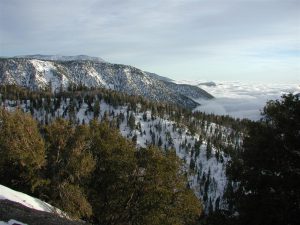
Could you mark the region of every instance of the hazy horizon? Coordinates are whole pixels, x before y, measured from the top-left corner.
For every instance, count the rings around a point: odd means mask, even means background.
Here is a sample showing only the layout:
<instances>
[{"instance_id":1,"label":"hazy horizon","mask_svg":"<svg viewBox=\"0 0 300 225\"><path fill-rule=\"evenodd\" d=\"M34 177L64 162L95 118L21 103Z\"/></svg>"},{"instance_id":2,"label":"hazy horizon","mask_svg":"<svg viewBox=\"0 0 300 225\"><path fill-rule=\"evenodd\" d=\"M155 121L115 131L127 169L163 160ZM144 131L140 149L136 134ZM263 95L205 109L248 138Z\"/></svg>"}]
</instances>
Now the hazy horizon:
<instances>
[{"instance_id":1,"label":"hazy horizon","mask_svg":"<svg viewBox=\"0 0 300 225\"><path fill-rule=\"evenodd\" d=\"M131 65L144 70L177 80L201 80L214 81L218 80L287 83L300 83L300 2L296 0L222 0L167 0L163 1L125 0L100 1L68 0L64 1L52 0L39 1L35 0L1 0L0 5L0 55L10 57L18 55L38 54L53 55L87 55L100 57L109 62Z\"/></svg>"}]
</instances>

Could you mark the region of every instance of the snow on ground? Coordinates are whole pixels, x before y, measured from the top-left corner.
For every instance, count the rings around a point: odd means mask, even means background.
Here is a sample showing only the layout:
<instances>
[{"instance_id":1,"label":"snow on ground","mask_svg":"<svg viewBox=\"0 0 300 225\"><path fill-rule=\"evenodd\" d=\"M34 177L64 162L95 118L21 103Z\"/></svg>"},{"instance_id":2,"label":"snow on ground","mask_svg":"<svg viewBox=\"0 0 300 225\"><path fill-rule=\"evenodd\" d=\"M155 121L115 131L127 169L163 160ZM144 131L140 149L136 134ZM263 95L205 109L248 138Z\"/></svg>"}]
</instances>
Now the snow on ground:
<instances>
[{"instance_id":1,"label":"snow on ground","mask_svg":"<svg viewBox=\"0 0 300 225\"><path fill-rule=\"evenodd\" d=\"M187 172L192 158L191 151L195 145L195 141L199 141L199 135L191 135L186 127L174 128L175 122L165 118L156 117L151 119L151 110L146 111L146 121L143 117L144 112L134 112L130 111L127 115L127 107L125 106L114 108L102 101L100 106L102 119L105 111L111 114L111 111L114 110L115 115L122 113L124 114L126 119L132 112L134 115L136 120L135 124L140 125L140 129L130 130L125 119L120 125L120 131L123 136L130 139L135 135L137 136L137 146L145 147L153 141L151 133L155 133L155 140L157 144L159 137L162 141L162 149L165 145L168 147L172 146L174 147L179 158L184 161ZM209 203L210 199L214 209L216 205L216 201L219 201L220 207L223 207L222 197L227 184L227 178L225 172L226 164L230 158L221 153L224 162L219 162L215 157L216 153L216 149L212 148L212 156L208 160L206 154L207 142L205 141L201 144L200 154L197 158L195 164L196 167L195 172L189 173L188 179L190 186L198 197L202 199L205 192L204 185L200 185L201 178L205 177L205 182L209 181L209 186L207 190L207 200L205 207L208 211ZM82 111L76 116L82 118L87 121L93 117L89 115L84 116L83 111ZM211 130L212 134L217 128L217 125L211 122L207 130ZM230 133L228 129L224 127L218 127L220 129L225 133ZM83 108L87 107L83 104ZM171 140L171 144L169 144L169 140ZM207 133L209 137L211 134Z\"/></svg>"},{"instance_id":2,"label":"snow on ground","mask_svg":"<svg viewBox=\"0 0 300 225\"><path fill-rule=\"evenodd\" d=\"M21 192L16 191L4 186L0 184L0 200L4 200L6 199L15 202L19 203L27 207L38 210L48 212L53 212L57 213L62 216L65 216L63 212L60 210L45 202L41 200L30 196Z\"/></svg>"},{"instance_id":3,"label":"snow on ground","mask_svg":"<svg viewBox=\"0 0 300 225\"><path fill-rule=\"evenodd\" d=\"M95 70L96 69L92 67L92 69L91 67L89 71L88 69L88 74L92 77L98 82L97 85L101 85L101 84L105 86L105 88L109 88L109 86L103 78L101 74L100 74Z\"/></svg>"},{"instance_id":4,"label":"snow on ground","mask_svg":"<svg viewBox=\"0 0 300 225\"><path fill-rule=\"evenodd\" d=\"M195 192L198 197L202 198L206 191L209 202L209 199L214 207L218 198L222 198L227 181L225 173L225 166L228 160L228 156L226 156L222 153L223 162L216 160L216 149L212 148L212 156L208 159L206 154L207 143L205 139L201 144L199 157L191 154L195 149L195 142L200 139L198 134L192 136L186 127L180 126L173 121L169 119L167 115L161 118L157 116L151 116L152 111L140 112L138 108L135 112L128 110L127 106L122 106L114 107L106 103L102 100L100 103L100 113L99 120L101 120L107 115L110 120L116 119L116 115L124 114L124 119L120 124L119 128L121 135L131 140L135 135L137 146L144 147L152 143L158 144L160 139L162 149L172 147L176 150L176 154L183 160L187 172L189 172L190 163L193 159L195 162L195 171L189 173L189 182L191 187ZM87 123L94 118L93 112L89 111L87 103L83 102L80 106L75 116L79 123ZM208 138L214 133L216 129L222 132L225 136L230 134L231 130L213 123L205 123L205 127L201 134ZM69 119L68 113L66 112L71 100L67 98L61 102L60 107L53 113L57 117L62 117ZM34 117L40 121L46 121L46 116L50 122L53 119L50 112L47 114L44 109L38 110L34 109ZM34 201L23 201L22 199L21 203L33 204L32 207L42 207L41 211L45 206L48 210L49 205L38 200ZM9 110L14 110L18 104L14 101L5 100L2 104ZM135 120L136 128L132 130L128 127L127 120L132 112L134 114ZM24 102L18 105L29 113L29 109ZM204 183L210 183L208 187L204 190ZM206 202L205 208L208 209L208 203ZM202 186L199 184L202 180Z\"/></svg>"},{"instance_id":5,"label":"snow on ground","mask_svg":"<svg viewBox=\"0 0 300 225\"><path fill-rule=\"evenodd\" d=\"M15 219L10 219L8 222L0 221L0 225L28 225L19 221L13 220Z\"/></svg>"},{"instance_id":6,"label":"snow on ground","mask_svg":"<svg viewBox=\"0 0 300 225\"><path fill-rule=\"evenodd\" d=\"M222 155L224 162L218 162L216 158L212 157L206 160L206 146L202 145L199 157L197 158L196 165L198 172L195 176L190 176L189 181L190 179L190 184L192 188L198 196L198 197L203 196L204 192L204 185L200 185L203 175L208 176L210 180L209 185L208 199L210 199L213 201L213 205L218 198L222 198L225 189L227 184L227 178L225 173L226 169L226 165L229 160L229 158Z\"/></svg>"},{"instance_id":7,"label":"snow on ground","mask_svg":"<svg viewBox=\"0 0 300 225\"><path fill-rule=\"evenodd\" d=\"M216 98L212 100L200 100L202 99L195 100L201 104L196 110L202 111L207 113L211 113L223 115L229 115L233 117L240 118L247 118L253 120L258 120L261 118L260 113L263 108L268 100L272 100L279 99L282 94L291 93L295 94L300 92L300 79L298 84L285 84L263 83L231 81L222 81L212 82L206 85L204 81L187 81L177 81L177 83L185 83L197 86L203 89L213 95Z\"/></svg>"},{"instance_id":8,"label":"snow on ground","mask_svg":"<svg viewBox=\"0 0 300 225\"><path fill-rule=\"evenodd\" d=\"M37 80L40 82L45 85L48 85L50 81L52 82L52 86L56 86L55 87L58 85L54 82L55 80L55 78L51 70L55 68L52 62L48 62L32 59L30 61L35 68L38 73ZM42 74L46 74L44 76L40 75Z\"/></svg>"},{"instance_id":9,"label":"snow on ground","mask_svg":"<svg viewBox=\"0 0 300 225\"><path fill-rule=\"evenodd\" d=\"M191 152L196 140L199 140L199 135L190 136L188 129L184 127L173 127L176 123L168 119L167 117L163 118L157 117L151 119L151 111L149 110L145 112L135 112L129 111L127 115L127 106L120 106L115 108L102 101L101 100L100 109L100 118L104 117L105 111L109 116L113 110L115 115L123 113L125 117L124 121L120 125L120 131L123 136L129 139L136 135L137 139L136 144L141 147L145 147L153 141L153 135L154 133L156 145L160 137L162 143L161 147L164 148L164 146L170 147L170 145L174 147L178 156L184 161L186 169L188 170L191 159ZM206 153L207 143L204 141L201 146L200 154L196 161L196 173L189 173L189 182L191 187L199 198L202 198L205 192L203 187L200 188L200 180L204 175L211 183L208 188L208 199L211 199L213 205L215 208L215 203L218 198L222 198L227 183L227 179L225 173L225 168L228 158L222 154L225 163L218 162L215 157L215 149L213 149L211 158L207 160ZM83 103L77 114L77 118L86 122L90 121L93 117L93 115L84 113L87 108L87 104ZM131 130L127 124L127 118L132 112L136 120L135 124L140 126L140 129ZM211 122L208 129L213 133L217 125ZM225 133L230 133L230 131L223 127L217 127ZM146 114L146 119L142 118L144 113ZM209 131L206 136L210 136ZM208 209L208 203L205 207ZM171 140L171 144L169 144L169 140ZM220 207L222 203L220 202Z\"/></svg>"}]
</instances>

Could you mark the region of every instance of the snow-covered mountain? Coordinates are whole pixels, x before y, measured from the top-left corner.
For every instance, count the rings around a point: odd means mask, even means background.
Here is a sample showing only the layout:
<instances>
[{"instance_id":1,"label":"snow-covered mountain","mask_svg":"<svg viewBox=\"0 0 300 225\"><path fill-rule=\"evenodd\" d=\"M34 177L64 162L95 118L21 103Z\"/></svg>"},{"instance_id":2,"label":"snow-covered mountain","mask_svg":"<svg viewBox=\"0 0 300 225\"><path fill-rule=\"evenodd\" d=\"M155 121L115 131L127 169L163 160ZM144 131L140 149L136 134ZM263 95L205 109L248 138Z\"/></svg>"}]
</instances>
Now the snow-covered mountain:
<instances>
[{"instance_id":1,"label":"snow-covered mountain","mask_svg":"<svg viewBox=\"0 0 300 225\"><path fill-rule=\"evenodd\" d=\"M18 59L18 58L35 59L40 60L57 61L90 61L101 62L105 62L105 60L99 57L95 57L84 55L69 56L55 55L43 55L38 54L34 55L28 55L18 56L12 57Z\"/></svg>"},{"instance_id":2,"label":"snow-covered mountain","mask_svg":"<svg viewBox=\"0 0 300 225\"><path fill-rule=\"evenodd\" d=\"M184 107L192 109L200 104L192 99L211 99L214 97L199 87L188 85L182 85L173 83L169 80L160 76L146 72L131 66L117 64L113 64L98 60L85 56L66 57L56 56L45 56L35 55L16 58L4 58L0 59L0 84L15 84L20 86L27 87L33 90L50 88L54 91L65 89L71 85L93 87L100 87L114 90L126 93L130 95L140 95L154 101L163 101L180 105Z\"/></svg>"}]
</instances>

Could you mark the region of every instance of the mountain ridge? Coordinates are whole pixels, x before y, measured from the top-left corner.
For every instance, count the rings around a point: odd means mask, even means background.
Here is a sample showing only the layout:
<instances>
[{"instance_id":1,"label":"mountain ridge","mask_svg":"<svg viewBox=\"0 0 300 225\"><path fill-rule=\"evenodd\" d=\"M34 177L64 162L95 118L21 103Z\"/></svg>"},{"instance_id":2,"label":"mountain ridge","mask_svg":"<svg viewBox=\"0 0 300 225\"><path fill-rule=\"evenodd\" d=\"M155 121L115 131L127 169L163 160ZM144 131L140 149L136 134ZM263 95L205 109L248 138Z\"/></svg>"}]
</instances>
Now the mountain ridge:
<instances>
[{"instance_id":1,"label":"mountain ridge","mask_svg":"<svg viewBox=\"0 0 300 225\"><path fill-rule=\"evenodd\" d=\"M132 95L139 95L155 101L167 102L177 104L192 109L199 105L193 98L210 99L214 97L202 89L198 87L190 85L178 85L161 76L147 72L141 70L132 66L110 63L102 61L86 60L45 60L30 58L0 58L0 82L3 84L14 84L20 86L26 87L32 90L51 88L54 93L62 89L67 89L70 85L92 87L97 87L111 89Z\"/></svg>"},{"instance_id":2,"label":"mountain ridge","mask_svg":"<svg viewBox=\"0 0 300 225\"><path fill-rule=\"evenodd\" d=\"M91 61L106 62L105 60L99 57L90 56L81 54L79 55L72 56L56 55L46 55L38 54L35 54L31 55L22 55L11 57L14 58L21 58L34 59L41 60L60 61L74 61L78 60L85 61Z\"/></svg>"}]
</instances>

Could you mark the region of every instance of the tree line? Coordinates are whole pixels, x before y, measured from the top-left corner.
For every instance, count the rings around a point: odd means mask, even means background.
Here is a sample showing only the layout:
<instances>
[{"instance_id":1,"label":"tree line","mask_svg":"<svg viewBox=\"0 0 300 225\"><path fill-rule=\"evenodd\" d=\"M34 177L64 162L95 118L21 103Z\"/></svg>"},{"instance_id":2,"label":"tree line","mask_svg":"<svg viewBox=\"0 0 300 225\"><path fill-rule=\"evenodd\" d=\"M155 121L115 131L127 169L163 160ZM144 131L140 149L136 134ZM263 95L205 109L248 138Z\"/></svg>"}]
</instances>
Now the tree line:
<instances>
[{"instance_id":1,"label":"tree line","mask_svg":"<svg viewBox=\"0 0 300 225\"><path fill-rule=\"evenodd\" d=\"M12 188L38 197L65 211L72 217L84 219L89 222L99 224L196 224L202 213L201 203L187 186L186 176L182 171L182 163L177 157L174 151L163 152L154 146L137 150L133 143L123 138L116 129L110 127L107 122L101 123L95 120L86 125L75 125L61 118L57 119L50 124L41 126L30 115L17 110L11 113L1 108L0 113L0 179L2 184Z\"/></svg>"},{"instance_id":2,"label":"tree line","mask_svg":"<svg viewBox=\"0 0 300 225\"><path fill-rule=\"evenodd\" d=\"M30 99L43 106L43 100L52 102L53 97L58 101L66 97L83 99L91 104L90 111L96 110L94 96L116 105L125 103L131 111L151 109L153 117L167 115L176 122L176 127L187 126L191 133L197 133L208 140L206 157L209 157L212 145L230 156L231 160L226 171L229 180L225 194L227 209L218 209L201 220L188 220L172 202L177 200L189 210L184 212L190 218L198 218L201 207L199 203L187 204L196 200L192 197L181 197L189 201L171 197L172 193L153 184L167 185L171 180L164 182L171 174L160 172L160 176L155 175L158 169L165 171L175 167L180 168L180 163L176 166L162 167L170 161L176 162L175 152L168 149L161 151L153 146L137 151L132 143L118 136L118 131L105 120L101 123L96 121L81 125L60 119L45 125L35 124L37 128L28 130L27 126L6 126L7 131L0 138L1 153L0 160L2 179L10 186L32 193L41 198L47 200L71 213L75 212L75 217L86 218L90 221L105 224L191 224L195 221L201 224L262 224L298 224L300 212L299 158L300 110L299 95L285 95L279 100L268 102L263 111L263 120L256 122L237 120L227 117L188 111L177 106L147 101L141 97L133 96L102 89L89 90L76 90L60 93L34 92L12 86L5 88L1 86L1 101L15 98L18 102ZM32 119L16 118L9 123L17 125L19 120L34 124ZM20 140L15 137L8 141L3 138L12 133L21 140L11 145L12 140ZM119 154L113 154L116 143L123 143L118 147L128 149L118 150ZM62 202L63 196L67 196L74 202L69 204ZM14 149L31 149L20 156ZM37 155L33 158L31 144L35 142ZM72 208L80 198L80 210ZM181 219L171 217L165 212L173 212ZM223 127L230 128L230 133L224 136ZM216 129L210 130L209 123L217 123ZM194 156L200 154L195 143ZM176 175L184 179L184 174L176 171ZM55 132L64 131L55 138ZM135 127L131 119L128 126ZM111 138L112 142L105 142L106 138ZM11 180L4 179L8 173ZM137 107L137 103L142 103L141 108ZM2 111L2 116L10 113ZM150 207L158 206L156 211ZM73 163L69 162L69 158L74 159ZM103 146L98 151L96 146ZM17 134L23 129L25 133ZM195 165L190 163L191 170ZM96 181L92 186L91 180ZM204 180L203 185L209 184ZM5 123L1 122L1 128ZM2 151L6 148L10 151ZM17 111L16 115L22 113Z\"/></svg>"},{"instance_id":3,"label":"tree line","mask_svg":"<svg viewBox=\"0 0 300 225\"><path fill-rule=\"evenodd\" d=\"M214 212L206 219L206 224L251 225L294 225L299 224L300 218L300 111L300 102L299 95L287 94L289 95L283 95L281 99L273 101L269 101L264 108L261 121L249 123L247 134L243 141L243 148L233 156L231 161L227 167L227 175L229 179L229 184L225 194L228 204L228 209Z\"/></svg>"}]
</instances>

